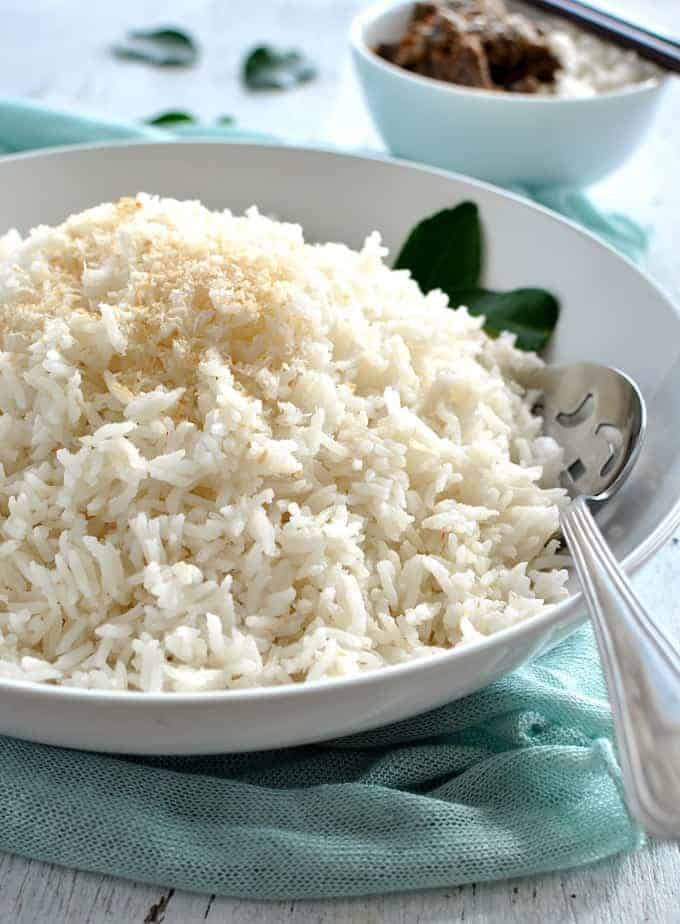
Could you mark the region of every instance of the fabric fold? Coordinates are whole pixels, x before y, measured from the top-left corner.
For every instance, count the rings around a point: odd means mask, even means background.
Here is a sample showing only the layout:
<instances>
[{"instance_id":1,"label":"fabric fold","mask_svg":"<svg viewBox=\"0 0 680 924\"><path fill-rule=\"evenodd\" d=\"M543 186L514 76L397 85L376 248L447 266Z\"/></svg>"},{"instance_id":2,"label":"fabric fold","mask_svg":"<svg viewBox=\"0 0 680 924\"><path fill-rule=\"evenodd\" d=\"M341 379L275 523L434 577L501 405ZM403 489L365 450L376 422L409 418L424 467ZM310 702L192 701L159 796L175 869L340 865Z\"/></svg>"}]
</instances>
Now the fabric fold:
<instances>
[{"instance_id":1,"label":"fabric fold","mask_svg":"<svg viewBox=\"0 0 680 924\"><path fill-rule=\"evenodd\" d=\"M457 885L578 866L639 846L642 837L623 804L619 770L613 755L611 720L591 630L585 626L556 649L477 694L387 728L320 745L252 754L142 758L85 753L0 738L0 849L51 862L157 884L244 898L277 899L325 898Z\"/></svg>"}]
</instances>

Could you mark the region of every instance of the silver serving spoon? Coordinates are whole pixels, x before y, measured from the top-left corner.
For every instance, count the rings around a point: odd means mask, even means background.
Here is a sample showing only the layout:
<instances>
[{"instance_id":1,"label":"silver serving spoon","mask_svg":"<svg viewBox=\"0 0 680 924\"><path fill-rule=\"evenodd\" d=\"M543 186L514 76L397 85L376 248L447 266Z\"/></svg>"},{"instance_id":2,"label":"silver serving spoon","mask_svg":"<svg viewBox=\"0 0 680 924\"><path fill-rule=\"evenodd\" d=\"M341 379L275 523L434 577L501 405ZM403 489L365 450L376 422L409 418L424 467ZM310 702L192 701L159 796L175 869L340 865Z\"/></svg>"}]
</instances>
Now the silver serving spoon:
<instances>
[{"instance_id":1,"label":"silver serving spoon","mask_svg":"<svg viewBox=\"0 0 680 924\"><path fill-rule=\"evenodd\" d=\"M680 838L680 650L642 607L596 524L589 508L608 500L622 484L636 461L645 434L646 412L643 397L634 382L619 371L587 362L557 367L545 367L536 376L535 386L542 392L540 404L545 433L555 439L565 452L561 480L573 501L561 514L561 528L571 553L595 629L612 708L627 803L632 814L647 832L662 837Z\"/></svg>"}]
</instances>

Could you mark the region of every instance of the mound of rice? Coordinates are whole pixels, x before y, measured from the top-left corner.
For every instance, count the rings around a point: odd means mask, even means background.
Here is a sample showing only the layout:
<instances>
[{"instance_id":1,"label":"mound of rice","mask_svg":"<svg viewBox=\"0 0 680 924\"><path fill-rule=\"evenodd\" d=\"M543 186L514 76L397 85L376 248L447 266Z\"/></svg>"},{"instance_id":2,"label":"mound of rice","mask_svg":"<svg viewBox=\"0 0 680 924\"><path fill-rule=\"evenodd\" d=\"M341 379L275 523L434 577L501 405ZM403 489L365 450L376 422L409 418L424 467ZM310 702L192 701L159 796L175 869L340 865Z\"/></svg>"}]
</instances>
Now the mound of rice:
<instances>
[{"instance_id":1,"label":"mound of rice","mask_svg":"<svg viewBox=\"0 0 680 924\"><path fill-rule=\"evenodd\" d=\"M139 195L77 214L57 228L38 227L23 241L15 231L0 238L0 676L95 688L199 691L338 677L432 654L537 615L563 597L566 574L554 537L564 493L556 486L560 450L542 436L523 383L541 360L517 350L507 334L493 341L464 309L452 312L440 291L423 295L407 273L390 271L377 233L357 253L340 244L305 245L300 227L270 220L252 209L243 217L210 212L198 204Z\"/></svg>"}]
</instances>

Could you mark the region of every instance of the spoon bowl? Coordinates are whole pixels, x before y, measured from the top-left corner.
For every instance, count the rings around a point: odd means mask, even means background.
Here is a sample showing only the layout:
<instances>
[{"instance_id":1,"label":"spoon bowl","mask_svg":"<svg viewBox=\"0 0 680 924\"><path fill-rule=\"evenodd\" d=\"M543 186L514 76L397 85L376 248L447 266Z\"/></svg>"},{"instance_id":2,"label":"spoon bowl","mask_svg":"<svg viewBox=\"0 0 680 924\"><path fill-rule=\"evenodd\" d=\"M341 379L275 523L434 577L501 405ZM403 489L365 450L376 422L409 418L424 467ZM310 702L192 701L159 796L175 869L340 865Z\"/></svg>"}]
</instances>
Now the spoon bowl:
<instances>
[{"instance_id":1,"label":"spoon bowl","mask_svg":"<svg viewBox=\"0 0 680 924\"><path fill-rule=\"evenodd\" d=\"M560 445L564 453L561 483L572 498L582 495L593 501L604 501L610 498L626 479L637 459L645 436L647 419L645 403L639 388L633 380L618 370L593 363L575 363L562 366L545 366L536 376L536 386L542 392L537 407L543 419L544 432Z\"/></svg>"}]
</instances>

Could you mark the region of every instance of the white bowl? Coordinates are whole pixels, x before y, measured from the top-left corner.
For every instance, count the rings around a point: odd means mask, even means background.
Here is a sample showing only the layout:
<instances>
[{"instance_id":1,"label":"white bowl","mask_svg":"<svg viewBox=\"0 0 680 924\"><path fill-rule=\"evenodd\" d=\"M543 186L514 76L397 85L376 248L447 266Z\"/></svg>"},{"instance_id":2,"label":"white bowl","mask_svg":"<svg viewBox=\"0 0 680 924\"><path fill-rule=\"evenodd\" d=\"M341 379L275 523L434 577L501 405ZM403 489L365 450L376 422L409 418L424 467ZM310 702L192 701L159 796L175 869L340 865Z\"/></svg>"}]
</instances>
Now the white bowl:
<instances>
[{"instance_id":1,"label":"white bowl","mask_svg":"<svg viewBox=\"0 0 680 924\"><path fill-rule=\"evenodd\" d=\"M638 465L620 495L605 508L601 523L616 552L631 572L669 536L680 520L680 364L676 362L680 341L680 318L667 298L638 269L594 238L546 210L473 180L407 164L310 150L265 145L177 142L79 148L0 159L0 214L2 227L17 226L23 231L39 223L56 223L75 211L140 190L183 198L199 198L209 207L241 210L254 203L269 213L302 223L310 240L339 240L358 247L371 229L380 229L393 253L419 218L467 198L479 204L487 244L486 281L491 287L544 286L559 295L563 310L550 355L557 360L594 360L619 366L638 381L649 404L649 437ZM262 749L326 739L397 720L473 692L564 638L586 617L580 599L574 595L545 616L532 619L475 644L426 659L348 679L254 690L185 694L109 693L0 680L0 733L76 748L135 753L202 753Z\"/></svg>"},{"instance_id":2,"label":"white bowl","mask_svg":"<svg viewBox=\"0 0 680 924\"><path fill-rule=\"evenodd\" d=\"M386 61L372 51L379 43L394 41L403 35L413 7L413 2L380 3L361 12L353 22L350 35L354 59L371 115L386 145L393 155L461 172L502 185L588 185L621 165L642 141L656 111L667 80L653 79L615 91L584 98L563 98L495 92L466 88L411 73Z\"/></svg>"}]
</instances>

